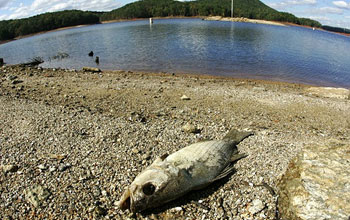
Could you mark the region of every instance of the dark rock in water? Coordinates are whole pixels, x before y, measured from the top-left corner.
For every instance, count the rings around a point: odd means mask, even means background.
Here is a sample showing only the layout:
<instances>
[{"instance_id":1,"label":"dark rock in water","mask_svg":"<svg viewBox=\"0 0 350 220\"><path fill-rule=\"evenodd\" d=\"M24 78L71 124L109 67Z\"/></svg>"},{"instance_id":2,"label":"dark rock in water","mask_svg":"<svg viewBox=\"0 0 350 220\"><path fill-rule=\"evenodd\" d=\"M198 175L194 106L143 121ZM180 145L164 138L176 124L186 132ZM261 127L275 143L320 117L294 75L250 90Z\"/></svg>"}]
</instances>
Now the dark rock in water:
<instances>
[{"instance_id":1,"label":"dark rock in water","mask_svg":"<svg viewBox=\"0 0 350 220\"><path fill-rule=\"evenodd\" d=\"M92 50L88 55L92 57L94 54L94 52Z\"/></svg>"},{"instance_id":2,"label":"dark rock in water","mask_svg":"<svg viewBox=\"0 0 350 220\"><path fill-rule=\"evenodd\" d=\"M346 219L350 216L350 186L349 182L350 170L350 155L349 153L350 145L346 143L331 141L323 146L312 145L304 148L290 164L286 172L278 184L279 190L279 209L282 219Z\"/></svg>"},{"instance_id":3,"label":"dark rock in water","mask_svg":"<svg viewBox=\"0 0 350 220\"><path fill-rule=\"evenodd\" d=\"M0 66L4 65L4 59L2 58L0 58Z\"/></svg>"},{"instance_id":4,"label":"dark rock in water","mask_svg":"<svg viewBox=\"0 0 350 220\"><path fill-rule=\"evenodd\" d=\"M99 57L97 56L95 60L96 63L99 64Z\"/></svg>"}]
</instances>

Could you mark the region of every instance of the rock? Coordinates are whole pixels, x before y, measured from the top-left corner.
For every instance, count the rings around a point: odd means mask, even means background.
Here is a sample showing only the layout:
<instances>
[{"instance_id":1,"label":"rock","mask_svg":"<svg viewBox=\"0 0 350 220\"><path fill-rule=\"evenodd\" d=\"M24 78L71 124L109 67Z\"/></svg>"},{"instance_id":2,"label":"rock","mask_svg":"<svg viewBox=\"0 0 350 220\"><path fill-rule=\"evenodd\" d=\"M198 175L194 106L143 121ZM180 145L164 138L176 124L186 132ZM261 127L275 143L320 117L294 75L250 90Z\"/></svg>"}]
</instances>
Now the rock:
<instances>
[{"instance_id":1,"label":"rock","mask_svg":"<svg viewBox=\"0 0 350 220\"><path fill-rule=\"evenodd\" d=\"M5 173L10 173L8 172L13 173L14 173L18 171L19 167L15 165L2 165L1 167L0 165L0 169Z\"/></svg>"},{"instance_id":2,"label":"rock","mask_svg":"<svg viewBox=\"0 0 350 220\"><path fill-rule=\"evenodd\" d=\"M58 169L61 173L62 172L70 168L71 166L72 165L68 163L66 164L61 164Z\"/></svg>"},{"instance_id":3,"label":"rock","mask_svg":"<svg viewBox=\"0 0 350 220\"><path fill-rule=\"evenodd\" d=\"M100 197L101 195L101 190L98 186L94 186L92 192L95 197Z\"/></svg>"},{"instance_id":4,"label":"rock","mask_svg":"<svg viewBox=\"0 0 350 220\"><path fill-rule=\"evenodd\" d=\"M98 73L102 71L98 68L90 67L83 67L83 71L86 72Z\"/></svg>"},{"instance_id":5,"label":"rock","mask_svg":"<svg viewBox=\"0 0 350 220\"><path fill-rule=\"evenodd\" d=\"M260 212L261 211L265 208L265 206L263 202L259 199L257 199L253 200L253 201L248 209L249 213L253 215Z\"/></svg>"},{"instance_id":6,"label":"rock","mask_svg":"<svg viewBox=\"0 0 350 220\"><path fill-rule=\"evenodd\" d=\"M43 164L41 164L37 167L41 170L46 170L48 168Z\"/></svg>"},{"instance_id":7,"label":"rock","mask_svg":"<svg viewBox=\"0 0 350 220\"><path fill-rule=\"evenodd\" d=\"M89 52L91 53L87 54L92 57L93 55L94 57L94 52L92 51Z\"/></svg>"},{"instance_id":8,"label":"rock","mask_svg":"<svg viewBox=\"0 0 350 220\"><path fill-rule=\"evenodd\" d=\"M98 55L95 59L96 64L99 64L99 58Z\"/></svg>"},{"instance_id":9,"label":"rock","mask_svg":"<svg viewBox=\"0 0 350 220\"><path fill-rule=\"evenodd\" d=\"M145 160L150 160L151 158L151 157L150 153L146 153L142 155L142 159Z\"/></svg>"},{"instance_id":10,"label":"rock","mask_svg":"<svg viewBox=\"0 0 350 220\"><path fill-rule=\"evenodd\" d=\"M350 90L342 88L323 87L313 87L306 89L306 91L309 94L316 96L324 97L329 98L330 98L349 99L350 95Z\"/></svg>"},{"instance_id":11,"label":"rock","mask_svg":"<svg viewBox=\"0 0 350 220\"><path fill-rule=\"evenodd\" d=\"M99 206L96 206L94 210L94 214L98 216L104 216L108 214L106 213L108 213L106 209Z\"/></svg>"},{"instance_id":12,"label":"rock","mask_svg":"<svg viewBox=\"0 0 350 220\"><path fill-rule=\"evenodd\" d=\"M140 152L139 149L135 148L133 148L132 151L132 153L137 154L141 153Z\"/></svg>"},{"instance_id":13,"label":"rock","mask_svg":"<svg viewBox=\"0 0 350 220\"><path fill-rule=\"evenodd\" d=\"M331 142L324 146L318 146L312 145L308 146L291 161L286 172L282 177L278 184L279 190L279 209L282 219L343 219L348 219L350 215L350 184L349 180L350 172L350 155L349 151L350 147L350 143Z\"/></svg>"},{"instance_id":14,"label":"rock","mask_svg":"<svg viewBox=\"0 0 350 220\"><path fill-rule=\"evenodd\" d=\"M41 203L44 201L50 196L50 194L49 190L39 185L32 187L25 190L24 191L25 199L35 207L38 207L43 204Z\"/></svg>"},{"instance_id":15,"label":"rock","mask_svg":"<svg viewBox=\"0 0 350 220\"><path fill-rule=\"evenodd\" d=\"M13 80L12 83L14 85L19 84L24 82L21 80Z\"/></svg>"},{"instance_id":16,"label":"rock","mask_svg":"<svg viewBox=\"0 0 350 220\"><path fill-rule=\"evenodd\" d=\"M7 79L10 81L12 81L18 78L16 77L18 76L13 75L9 75Z\"/></svg>"},{"instance_id":17,"label":"rock","mask_svg":"<svg viewBox=\"0 0 350 220\"><path fill-rule=\"evenodd\" d=\"M202 131L195 126L188 122L185 126L182 127L182 131L189 133L193 133L196 134L201 132Z\"/></svg>"},{"instance_id":18,"label":"rock","mask_svg":"<svg viewBox=\"0 0 350 220\"><path fill-rule=\"evenodd\" d=\"M2 58L0 58L0 66L3 66L4 64L4 59Z\"/></svg>"},{"instance_id":19,"label":"rock","mask_svg":"<svg viewBox=\"0 0 350 220\"><path fill-rule=\"evenodd\" d=\"M102 196L107 197L108 196L108 192L104 190L101 191Z\"/></svg>"},{"instance_id":20,"label":"rock","mask_svg":"<svg viewBox=\"0 0 350 220\"><path fill-rule=\"evenodd\" d=\"M183 210L182 207L177 207L173 208L174 211L179 212Z\"/></svg>"},{"instance_id":21,"label":"rock","mask_svg":"<svg viewBox=\"0 0 350 220\"><path fill-rule=\"evenodd\" d=\"M181 100L187 101L185 100L192 100L190 98L185 95L184 94L181 98Z\"/></svg>"}]
</instances>

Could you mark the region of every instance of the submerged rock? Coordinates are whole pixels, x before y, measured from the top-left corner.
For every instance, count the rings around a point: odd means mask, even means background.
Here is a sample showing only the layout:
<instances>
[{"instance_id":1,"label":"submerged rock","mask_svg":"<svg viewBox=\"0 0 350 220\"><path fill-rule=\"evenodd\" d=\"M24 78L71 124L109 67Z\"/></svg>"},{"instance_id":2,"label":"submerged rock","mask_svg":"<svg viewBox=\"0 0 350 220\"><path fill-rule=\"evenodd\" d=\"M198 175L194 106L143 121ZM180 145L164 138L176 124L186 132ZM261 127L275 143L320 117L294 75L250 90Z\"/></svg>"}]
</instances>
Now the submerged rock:
<instances>
[{"instance_id":1,"label":"submerged rock","mask_svg":"<svg viewBox=\"0 0 350 220\"><path fill-rule=\"evenodd\" d=\"M349 180L350 172L350 144L336 143L333 142L325 146L316 146L312 145L305 148L289 165L287 171L279 182L280 197L279 202L279 207L281 215L284 219L306 219L310 220L323 219L348 219L350 215L350 184Z\"/></svg>"}]
</instances>

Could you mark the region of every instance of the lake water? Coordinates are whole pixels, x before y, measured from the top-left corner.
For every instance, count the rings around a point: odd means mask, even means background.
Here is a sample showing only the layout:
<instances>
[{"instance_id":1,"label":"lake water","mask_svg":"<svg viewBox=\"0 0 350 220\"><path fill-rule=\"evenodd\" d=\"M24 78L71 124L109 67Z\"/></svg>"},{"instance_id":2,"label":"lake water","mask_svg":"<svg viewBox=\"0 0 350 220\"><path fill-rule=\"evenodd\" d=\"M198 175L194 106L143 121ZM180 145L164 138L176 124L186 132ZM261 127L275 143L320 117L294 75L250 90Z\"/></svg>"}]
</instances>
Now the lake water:
<instances>
[{"instance_id":1,"label":"lake water","mask_svg":"<svg viewBox=\"0 0 350 220\"><path fill-rule=\"evenodd\" d=\"M35 57L41 57L46 61L41 65L44 67L80 69L84 66L96 66L102 69L107 69L179 73L194 73L249 78L253 78L302 83L326 86L336 86L350 88L350 37L299 27L286 27L246 23L238 23L214 21L203 21L199 19L164 19L156 20L152 26L147 20L122 22L82 27L43 34L0 45L0 55L7 63L12 64L26 62ZM95 55L100 57L100 65L95 64L94 58L88 56L89 51L94 51ZM70 54L68 58L54 59L60 53Z\"/></svg>"}]
</instances>

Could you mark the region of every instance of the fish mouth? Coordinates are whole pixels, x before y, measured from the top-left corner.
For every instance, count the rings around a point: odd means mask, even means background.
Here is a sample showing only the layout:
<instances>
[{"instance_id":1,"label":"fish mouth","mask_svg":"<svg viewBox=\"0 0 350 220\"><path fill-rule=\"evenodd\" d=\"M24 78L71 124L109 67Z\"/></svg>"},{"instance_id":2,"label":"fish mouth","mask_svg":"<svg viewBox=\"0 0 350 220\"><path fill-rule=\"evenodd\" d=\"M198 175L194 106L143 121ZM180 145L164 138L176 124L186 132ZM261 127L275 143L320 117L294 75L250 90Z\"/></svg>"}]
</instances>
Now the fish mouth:
<instances>
[{"instance_id":1,"label":"fish mouth","mask_svg":"<svg viewBox=\"0 0 350 220\"><path fill-rule=\"evenodd\" d=\"M129 189L127 189L123 195L119 202L119 205L120 209L125 210L127 209L131 210L132 204L132 200L131 196L132 196Z\"/></svg>"}]
</instances>

